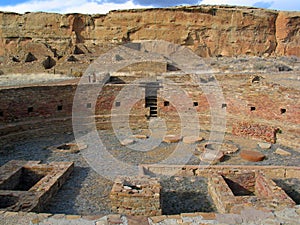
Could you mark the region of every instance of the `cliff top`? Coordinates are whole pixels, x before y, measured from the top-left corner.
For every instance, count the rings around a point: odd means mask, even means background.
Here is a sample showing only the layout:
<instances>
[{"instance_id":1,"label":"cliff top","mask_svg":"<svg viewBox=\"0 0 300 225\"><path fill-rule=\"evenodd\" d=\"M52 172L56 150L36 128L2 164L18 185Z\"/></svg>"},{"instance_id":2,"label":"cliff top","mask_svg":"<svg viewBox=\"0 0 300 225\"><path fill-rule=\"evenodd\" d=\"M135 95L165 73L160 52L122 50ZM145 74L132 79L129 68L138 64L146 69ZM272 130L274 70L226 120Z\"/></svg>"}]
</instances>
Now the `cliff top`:
<instances>
[{"instance_id":1,"label":"cliff top","mask_svg":"<svg viewBox=\"0 0 300 225\"><path fill-rule=\"evenodd\" d=\"M67 13L63 14L52 12L45 12L41 11L35 12L26 12L23 14L18 13L14 12L4 11L0 11L0 13L12 14L19 15L23 15L33 13L45 13L49 14L66 15L90 15L98 17L99 16L103 16L107 15L111 13L138 12L143 12L158 11L156 10L163 11L179 11L188 12L195 13L193 12L206 13L210 13L212 9L213 10L217 10L219 9L231 11L234 10L239 10L247 12L252 12L256 11L258 12L262 11L279 12L279 11L284 12L300 12L298 11L284 11L272 9L259 8L255 7L245 6L223 5L194 5L190 6L178 6L162 8L148 8L128 9L112 10L107 13L108 14L93 14L71 13Z\"/></svg>"}]
</instances>

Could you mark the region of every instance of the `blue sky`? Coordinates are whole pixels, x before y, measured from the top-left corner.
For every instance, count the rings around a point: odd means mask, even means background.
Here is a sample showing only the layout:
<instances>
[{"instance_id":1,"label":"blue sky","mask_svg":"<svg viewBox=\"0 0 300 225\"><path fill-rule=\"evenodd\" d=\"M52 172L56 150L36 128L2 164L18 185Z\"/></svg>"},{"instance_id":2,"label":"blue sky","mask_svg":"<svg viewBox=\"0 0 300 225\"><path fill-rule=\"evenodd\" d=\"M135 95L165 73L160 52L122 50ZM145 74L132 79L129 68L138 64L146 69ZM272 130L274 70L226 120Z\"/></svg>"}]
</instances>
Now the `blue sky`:
<instances>
[{"instance_id":1,"label":"blue sky","mask_svg":"<svg viewBox=\"0 0 300 225\"><path fill-rule=\"evenodd\" d=\"M164 7L180 5L215 4L222 4L246 6L251 6L281 10L300 11L300 0L0 0L0 11L8 11L22 13L32 11L40 11L64 13L70 13L74 12L85 13L106 13L111 10L135 8L158 7Z\"/></svg>"}]
</instances>

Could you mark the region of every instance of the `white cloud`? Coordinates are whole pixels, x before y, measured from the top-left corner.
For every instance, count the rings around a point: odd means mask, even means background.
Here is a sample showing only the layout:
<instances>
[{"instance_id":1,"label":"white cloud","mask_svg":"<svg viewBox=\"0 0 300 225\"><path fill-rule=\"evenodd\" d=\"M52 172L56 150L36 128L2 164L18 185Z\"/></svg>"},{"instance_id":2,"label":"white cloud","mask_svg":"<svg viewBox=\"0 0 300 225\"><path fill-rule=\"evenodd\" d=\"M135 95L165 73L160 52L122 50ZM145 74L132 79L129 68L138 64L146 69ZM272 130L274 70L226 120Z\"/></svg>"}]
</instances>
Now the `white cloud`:
<instances>
[{"instance_id":1,"label":"white cloud","mask_svg":"<svg viewBox=\"0 0 300 225\"><path fill-rule=\"evenodd\" d=\"M29 0L24 3L11 6L0 6L0 11L8 11L22 13L32 11L43 11L47 12L68 13L87 13L91 14L98 13L106 13L112 10L122 9L141 8L145 8L147 7L132 2L139 2L135 0L83 0ZM274 9L285 10L300 10L300 4L297 2L300 0L234 0L202 0L201 4L219 5L224 4L233 5L237 5L252 6L258 2L272 3L270 8ZM118 2L120 3L113 3Z\"/></svg>"},{"instance_id":2,"label":"white cloud","mask_svg":"<svg viewBox=\"0 0 300 225\"><path fill-rule=\"evenodd\" d=\"M261 2L272 3L270 7L271 9L286 10L300 10L300 7L299 0L204 0L200 3L202 4L215 5L222 5L220 4L226 5L224 4L233 5L252 6L256 3L259 2Z\"/></svg>"},{"instance_id":3,"label":"white cloud","mask_svg":"<svg viewBox=\"0 0 300 225\"><path fill-rule=\"evenodd\" d=\"M0 6L0 11L7 11L20 13L36 11L54 12L61 13L86 13L90 14L101 13L106 13L112 10L122 9L139 8L145 8L145 6L136 5L130 0L124 3L116 4L118 3L110 3L108 2L100 3L96 1L82 0L74 0L70 1L64 0L31 0L25 3L19 4L12 6Z\"/></svg>"},{"instance_id":4,"label":"white cloud","mask_svg":"<svg viewBox=\"0 0 300 225\"><path fill-rule=\"evenodd\" d=\"M97 13L107 13L112 10L128 9L137 8L147 8L144 6L136 5L131 1L129 1L122 4L110 3L104 3L100 4L95 2L86 2L85 4L73 6L74 7L69 7L62 11L62 13L68 13L77 12L90 14Z\"/></svg>"}]
</instances>

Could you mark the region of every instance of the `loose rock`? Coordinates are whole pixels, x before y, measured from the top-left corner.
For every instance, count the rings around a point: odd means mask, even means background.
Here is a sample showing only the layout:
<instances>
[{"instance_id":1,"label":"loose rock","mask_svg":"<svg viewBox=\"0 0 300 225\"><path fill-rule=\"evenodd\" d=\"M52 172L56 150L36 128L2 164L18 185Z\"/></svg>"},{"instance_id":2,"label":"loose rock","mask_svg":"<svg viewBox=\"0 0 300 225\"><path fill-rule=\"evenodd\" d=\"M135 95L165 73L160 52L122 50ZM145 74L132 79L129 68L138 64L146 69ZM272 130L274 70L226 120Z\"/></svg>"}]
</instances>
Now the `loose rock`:
<instances>
[{"instance_id":1,"label":"loose rock","mask_svg":"<svg viewBox=\"0 0 300 225\"><path fill-rule=\"evenodd\" d=\"M271 143L260 142L259 144L258 142L258 146L262 149L270 149L272 145L271 144Z\"/></svg>"},{"instance_id":2,"label":"loose rock","mask_svg":"<svg viewBox=\"0 0 300 225\"><path fill-rule=\"evenodd\" d=\"M122 141L121 140L121 145L125 146L128 145L133 144L135 141L132 139L126 139Z\"/></svg>"},{"instance_id":3,"label":"loose rock","mask_svg":"<svg viewBox=\"0 0 300 225\"><path fill-rule=\"evenodd\" d=\"M253 162L258 162L264 160L265 156L265 155L257 151L249 150L243 150L242 152L241 150L240 156L242 159Z\"/></svg>"},{"instance_id":4,"label":"loose rock","mask_svg":"<svg viewBox=\"0 0 300 225\"><path fill-rule=\"evenodd\" d=\"M290 156L291 154L291 153L280 148L276 148L278 149L275 151L275 155L276 154L283 156Z\"/></svg>"},{"instance_id":5,"label":"loose rock","mask_svg":"<svg viewBox=\"0 0 300 225\"><path fill-rule=\"evenodd\" d=\"M212 163L213 164L220 162L223 160L224 156L223 152L211 151L207 151L203 152L200 156L201 161L208 162Z\"/></svg>"},{"instance_id":6,"label":"loose rock","mask_svg":"<svg viewBox=\"0 0 300 225\"><path fill-rule=\"evenodd\" d=\"M139 134L137 134L132 136L135 138L140 139L145 139L149 138L145 135Z\"/></svg>"},{"instance_id":7,"label":"loose rock","mask_svg":"<svg viewBox=\"0 0 300 225\"><path fill-rule=\"evenodd\" d=\"M178 135L166 135L163 140L164 142L169 143L176 143L180 141L181 141L181 137Z\"/></svg>"},{"instance_id":8,"label":"loose rock","mask_svg":"<svg viewBox=\"0 0 300 225\"><path fill-rule=\"evenodd\" d=\"M204 139L203 137L193 136L187 136L183 138L183 142L187 144L193 144L199 142L200 142Z\"/></svg>"}]
</instances>

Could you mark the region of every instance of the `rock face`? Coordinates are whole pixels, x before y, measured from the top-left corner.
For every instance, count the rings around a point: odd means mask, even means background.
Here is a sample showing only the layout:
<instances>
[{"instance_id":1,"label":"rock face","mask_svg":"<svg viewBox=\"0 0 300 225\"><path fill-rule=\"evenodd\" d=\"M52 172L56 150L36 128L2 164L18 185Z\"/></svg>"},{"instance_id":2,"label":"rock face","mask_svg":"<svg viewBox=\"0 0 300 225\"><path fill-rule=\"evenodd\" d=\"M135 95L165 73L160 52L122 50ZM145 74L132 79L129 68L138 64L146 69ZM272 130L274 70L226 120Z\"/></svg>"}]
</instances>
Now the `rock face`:
<instances>
[{"instance_id":1,"label":"rock face","mask_svg":"<svg viewBox=\"0 0 300 225\"><path fill-rule=\"evenodd\" d=\"M49 56L63 64L70 55L79 54L81 63L88 63L95 57L116 45L130 41L155 39L168 41L187 46L199 55L204 57L217 56L256 55L293 55L300 56L300 49L299 45L300 39L299 31L300 23L300 12L282 12L252 8L221 6L195 6L193 7L181 7L165 9L146 9L134 10L112 11L106 15L92 15L70 14L63 15L50 13L27 13L22 15L14 13L0 13L0 53L2 63L16 63L12 58L19 58L22 62L30 51L41 63L44 58Z\"/></svg>"}]
</instances>

